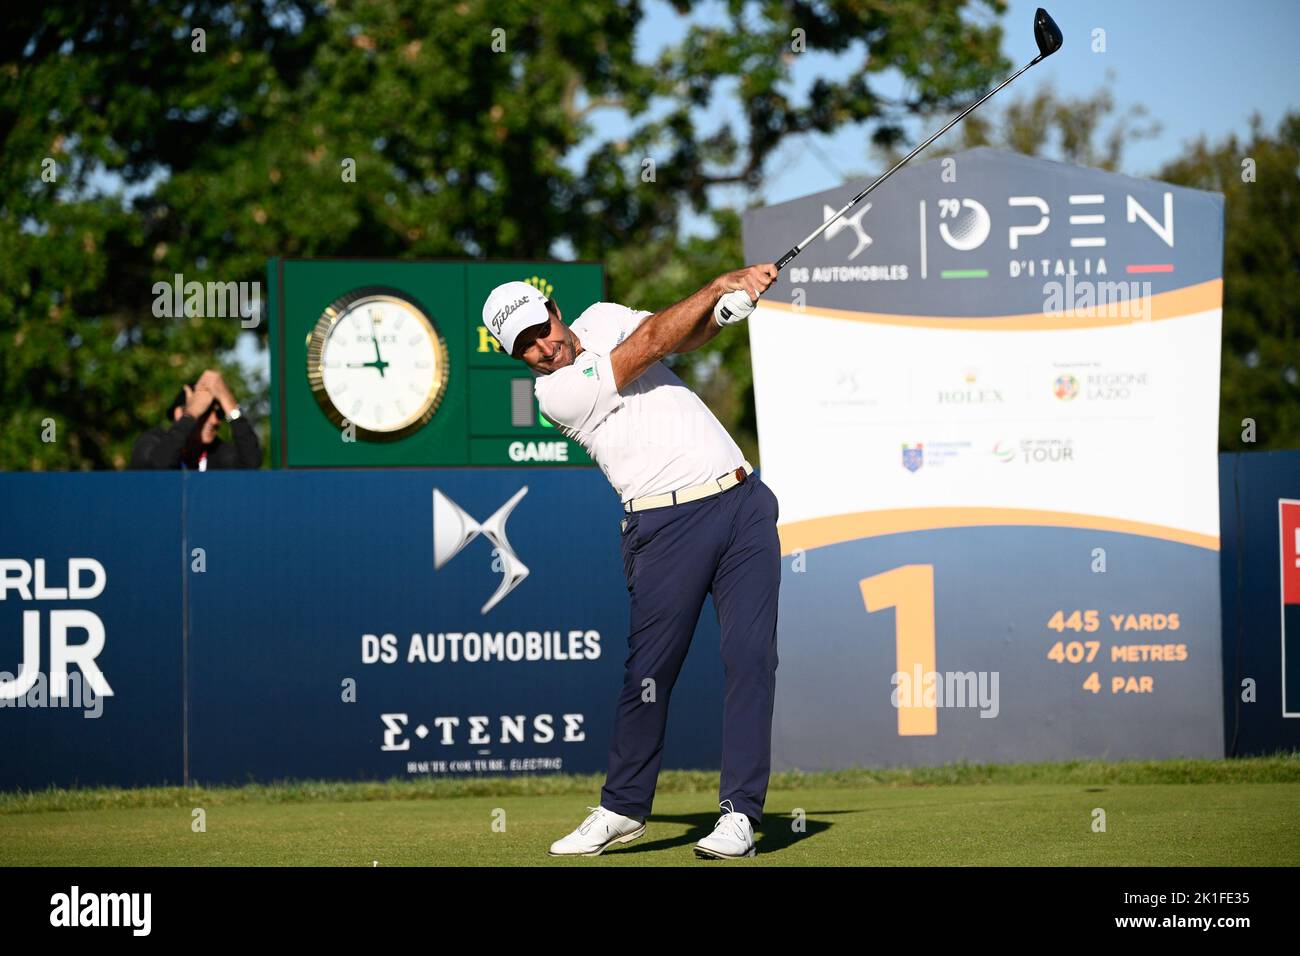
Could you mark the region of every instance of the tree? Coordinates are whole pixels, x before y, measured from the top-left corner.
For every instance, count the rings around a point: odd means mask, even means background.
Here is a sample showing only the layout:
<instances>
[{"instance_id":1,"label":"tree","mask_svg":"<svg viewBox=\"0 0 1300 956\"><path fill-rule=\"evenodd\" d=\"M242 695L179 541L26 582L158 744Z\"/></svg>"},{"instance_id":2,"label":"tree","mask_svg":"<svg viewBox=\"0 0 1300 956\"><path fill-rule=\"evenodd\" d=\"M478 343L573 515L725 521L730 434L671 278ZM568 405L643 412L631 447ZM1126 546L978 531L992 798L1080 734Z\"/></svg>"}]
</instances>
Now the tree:
<instances>
[{"instance_id":1,"label":"tree","mask_svg":"<svg viewBox=\"0 0 1300 956\"><path fill-rule=\"evenodd\" d=\"M984 146L991 146L1028 155L1045 156L1063 162L1111 171L1120 171L1124 150L1130 144L1159 135L1159 122L1149 119L1146 107L1135 103L1119 114L1110 85L1114 74L1107 74L1107 84L1089 96L1061 97L1049 82L1031 95L1010 101L1004 110L981 116L978 110L962 122L960 145L951 150L938 151L936 155Z\"/></svg>"},{"instance_id":2,"label":"tree","mask_svg":"<svg viewBox=\"0 0 1300 956\"><path fill-rule=\"evenodd\" d=\"M1290 112L1280 121L1276 135L1268 135L1258 114L1252 117L1250 137L1242 143L1234 134L1211 146L1202 136L1183 157L1163 167L1158 177L1172 183L1220 192L1225 196L1224 302L1220 421L1220 449L1225 451L1300 448L1300 113ZM1256 422L1254 445L1243 441L1246 418Z\"/></svg>"},{"instance_id":3,"label":"tree","mask_svg":"<svg viewBox=\"0 0 1300 956\"><path fill-rule=\"evenodd\" d=\"M171 393L234 343L240 326L230 319L154 317L152 286L177 274L196 281L257 282L270 255L543 258L560 251L609 262L613 292L650 309L740 260L733 219L716 243L677 240L685 209L707 210L717 186L762 183L772 148L789 136L870 120L884 143L909 116L956 106L1004 70L998 25L973 22L972 8L1002 12L1003 0L935 0L727 3L724 18L694 22L682 40L648 63L634 56L640 4L602 0L516 4L390 0L194 2L180 6L139 0L120 4L14 8L0 45L0 167L6 186L0 207L0 395L11 426L0 433L0 468L122 468L135 434L158 421ZM801 97L790 81L800 48L858 59L843 81L819 80ZM903 75L909 94L886 98L870 85L885 70ZM709 125L704 107L724 96L735 105L723 121ZM41 441L46 418L58 425L58 442ZM694 14L697 4L674 0L678 15ZM341 174L347 160L355 164L355 182Z\"/></svg>"}]
</instances>

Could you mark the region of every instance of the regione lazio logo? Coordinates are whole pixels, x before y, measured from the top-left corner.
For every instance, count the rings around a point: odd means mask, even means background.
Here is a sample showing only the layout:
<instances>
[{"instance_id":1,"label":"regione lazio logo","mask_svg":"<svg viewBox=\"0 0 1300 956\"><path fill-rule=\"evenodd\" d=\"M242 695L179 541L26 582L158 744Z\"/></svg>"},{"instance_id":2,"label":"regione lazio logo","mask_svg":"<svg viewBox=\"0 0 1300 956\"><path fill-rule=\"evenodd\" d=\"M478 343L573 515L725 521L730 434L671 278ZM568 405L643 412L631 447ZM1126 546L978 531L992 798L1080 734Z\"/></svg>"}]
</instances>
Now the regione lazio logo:
<instances>
[{"instance_id":1,"label":"regione lazio logo","mask_svg":"<svg viewBox=\"0 0 1300 956\"><path fill-rule=\"evenodd\" d=\"M910 472L915 472L921 468L923 463L923 444L917 444L914 448L904 444L902 447L902 465Z\"/></svg>"},{"instance_id":2,"label":"regione lazio logo","mask_svg":"<svg viewBox=\"0 0 1300 956\"><path fill-rule=\"evenodd\" d=\"M481 533L494 545L494 565L499 561L502 577L496 590L481 609L481 614L486 614L502 600L529 575L529 569L515 554L506 536L506 522L515 507L529 491L526 485L481 524L437 488L433 489L433 535L435 572L443 567Z\"/></svg>"},{"instance_id":3,"label":"regione lazio logo","mask_svg":"<svg viewBox=\"0 0 1300 956\"><path fill-rule=\"evenodd\" d=\"M1053 393L1058 400L1067 401L1074 399L1079 392L1079 384L1077 378L1070 374L1064 374L1057 377L1053 384Z\"/></svg>"}]
</instances>

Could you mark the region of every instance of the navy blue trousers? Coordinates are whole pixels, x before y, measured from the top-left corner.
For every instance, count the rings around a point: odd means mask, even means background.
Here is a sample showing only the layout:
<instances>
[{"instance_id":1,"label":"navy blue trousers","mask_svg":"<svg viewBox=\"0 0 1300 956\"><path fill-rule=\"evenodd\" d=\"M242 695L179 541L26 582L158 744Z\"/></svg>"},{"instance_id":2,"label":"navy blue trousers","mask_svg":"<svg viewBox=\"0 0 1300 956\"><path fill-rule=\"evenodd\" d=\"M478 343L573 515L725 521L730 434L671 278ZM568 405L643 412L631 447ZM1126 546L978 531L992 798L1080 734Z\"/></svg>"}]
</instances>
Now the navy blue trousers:
<instances>
[{"instance_id":1,"label":"navy blue trousers","mask_svg":"<svg viewBox=\"0 0 1300 956\"><path fill-rule=\"evenodd\" d=\"M690 646L706 595L712 593L721 633L721 655L725 673L720 802L730 800L735 811L746 813L756 826L761 820L770 774L771 730L777 665L777 611L781 570L777 523L780 507L773 491L752 474L743 483L705 499L627 514L621 540L625 575L631 599L629 648L600 805L626 816L644 820L650 813L660 766L670 695Z\"/></svg>"}]
</instances>

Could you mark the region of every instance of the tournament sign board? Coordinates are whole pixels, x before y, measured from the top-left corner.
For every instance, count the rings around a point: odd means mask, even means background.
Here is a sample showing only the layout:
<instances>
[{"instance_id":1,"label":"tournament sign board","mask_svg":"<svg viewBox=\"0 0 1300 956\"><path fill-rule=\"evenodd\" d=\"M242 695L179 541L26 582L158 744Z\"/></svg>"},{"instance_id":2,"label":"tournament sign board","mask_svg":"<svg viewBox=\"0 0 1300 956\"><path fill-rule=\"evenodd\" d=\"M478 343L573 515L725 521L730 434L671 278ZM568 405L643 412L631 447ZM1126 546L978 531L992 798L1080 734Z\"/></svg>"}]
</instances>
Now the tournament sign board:
<instances>
[{"instance_id":1,"label":"tournament sign board","mask_svg":"<svg viewBox=\"0 0 1300 956\"><path fill-rule=\"evenodd\" d=\"M1217 443L1222 289L1223 199L1215 194L983 148L907 168L790 263L749 320L763 478L779 496L783 566L774 764L809 769L869 763L1222 755ZM747 213L743 224L746 262L773 261L861 190L855 183Z\"/></svg>"}]
</instances>

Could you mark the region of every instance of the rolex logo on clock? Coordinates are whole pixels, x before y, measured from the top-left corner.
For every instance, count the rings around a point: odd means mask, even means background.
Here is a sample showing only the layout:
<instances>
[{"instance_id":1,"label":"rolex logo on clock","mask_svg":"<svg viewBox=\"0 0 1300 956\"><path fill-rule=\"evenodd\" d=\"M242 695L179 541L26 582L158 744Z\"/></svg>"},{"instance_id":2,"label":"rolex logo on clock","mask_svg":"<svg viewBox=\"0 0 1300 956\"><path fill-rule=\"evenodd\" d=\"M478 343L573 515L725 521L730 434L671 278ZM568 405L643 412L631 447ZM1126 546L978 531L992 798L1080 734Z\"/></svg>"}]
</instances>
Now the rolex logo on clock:
<instances>
[{"instance_id":1,"label":"rolex logo on clock","mask_svg":"<svg viewBox=\"0 0 1300 956\"><path fill-rule=\"evenodd\" d=\"M446 342L429 313L410 296L393 288L368 287L343 295L326 308L307 338L307 376L314 396L327 417L340 428L353 424L358 440L393 441L416 432L432 418L446 392L450 364Z\"/></svg>"}]
</instances>

